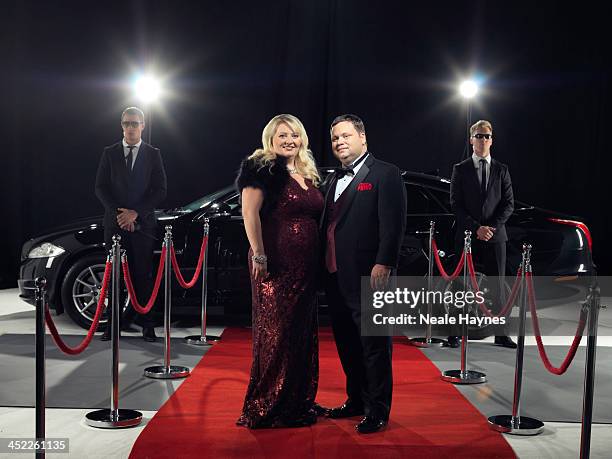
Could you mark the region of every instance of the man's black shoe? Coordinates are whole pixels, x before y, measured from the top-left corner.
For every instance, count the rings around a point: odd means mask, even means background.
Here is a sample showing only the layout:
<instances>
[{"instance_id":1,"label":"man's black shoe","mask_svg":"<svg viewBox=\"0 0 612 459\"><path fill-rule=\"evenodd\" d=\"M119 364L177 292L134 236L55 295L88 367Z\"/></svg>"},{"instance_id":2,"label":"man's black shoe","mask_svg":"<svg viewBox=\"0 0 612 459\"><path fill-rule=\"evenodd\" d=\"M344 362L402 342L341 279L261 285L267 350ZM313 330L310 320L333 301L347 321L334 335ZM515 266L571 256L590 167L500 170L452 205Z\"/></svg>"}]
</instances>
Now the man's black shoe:
<instances>
[{"instance_id":1,"label":"man's black shoe","mask_svg":"<svg viewBox=\"0 0 612 459\"><path fill-rule=\"evenodd\" d=\"M300 427L309 427L317 422L317 416L313 414L307 415L299 419L289 420L284 421L284 425L287 427L299 428Z\"/></svg>"},{"instance_id":2,"label":"man's black shoe","mask_svg":"<svg viewBox=\"0 0 612 459\"><path fill-rule=\"evenodd\" d=\"M362 406L357 406L350 404L345 403L342 406L330 409L328 412L327 417L335 419L344 418L356 416L360 416L364 415L364 410Z\"/></svg>"},{"instance_id":3,"label":"man's black shoe","mask_svg":"<svg viewBox=\"0 0 612 459\"><path fill-rule=\"evenodd\" d=\"M143 327L142 332L143 337L144 341L149 342L155 342L157 339L154 328L152 327Z\"/></svg>"},{"instance_id":4,"label":"man's black shoe","mask_svg":"<svg viewBox=\"0 0 612 459\"><path fill-rule=\"evenodd\" d=\"M311 409L311 412L315 414L314 415L318 417L321 416L326 416L329 412L330 410L316 403L315 403Z\"/></svg>"},{"instance_id":5,"label":"man's black shoe","mask_svg":"<svg viewBox=\"0 0 612 459\"><path fill-rule=\"evenodd\" d=\"M456 348L458 348L460 344L460 337L456 336L448 336L447 340L448 344L447 347Z\"/></svg>"},{"instance_id":6,"label":"man's black shoe","mask_svg":"<svg viewBox=\"0 0 612 459\"><path fill-rule=\"evenodd\" d=\"M110 341L111 339L111 332L110 327L106 327L104 331L100 338L101 341Z\"/></svg>"},{"instance_id":7,"label":"man's black shoe","mask_svg":"<svg viewBox=\"0 0 612 459\"><path fill-rule=\"evenodd\" d=\"M138 332L138 329L135 328L130 325L132 324L123 324L122 322L121 327L121 331L126 332Z\"/></svg>"},{"instance_id":8,"label":"man's black shoe","mask_svg":"<svg viewBox=\"0 0 612 459\"><path fill-rule=\"evenodd\" d=\"M379 431L385 428L387 424L387 420L373 416L365 416L355 427L358 433L365 434L374 433Z\"/></svg>"},{"instance_id":9,"label":"man's black shoe","mask_svg":"<svg viewBox=\"0 0 612 459\"><path fill-rule=\"evenodd\" d=\"M517 348L517 344L508 336L495 336L494 344L498 346L500 346L512 349L516 349Z\"/></svg>"}]
</instances>

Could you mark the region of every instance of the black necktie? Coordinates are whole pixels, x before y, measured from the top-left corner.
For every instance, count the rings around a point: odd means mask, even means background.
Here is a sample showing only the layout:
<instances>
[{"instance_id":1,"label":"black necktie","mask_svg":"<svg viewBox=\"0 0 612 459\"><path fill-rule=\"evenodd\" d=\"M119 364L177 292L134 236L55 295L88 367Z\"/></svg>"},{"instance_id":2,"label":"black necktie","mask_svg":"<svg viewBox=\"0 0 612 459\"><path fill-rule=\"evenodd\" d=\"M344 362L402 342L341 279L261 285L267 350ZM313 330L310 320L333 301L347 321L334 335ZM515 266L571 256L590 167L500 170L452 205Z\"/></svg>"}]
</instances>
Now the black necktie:
<instances>
[{"instance_id":1,"label":"black necktie","mask_svg":"<svg viewBox=\"0 0 612 459\"><path fill-rule=\"evenodd\" d=\"M481 193L484 198L486 195L487 190L486 173L486 160L482 159L480 159L481 175Z\"/></svg>"},{"instance_id":2,"label":"black necktie","mask_svg":"<svg viewBox=\"0 0 612 459\"><path fill-rule=\"evenodd\" d=\"M128 173L131 173L132 169L133 157L133 149L137 147L133 145L129 145L128 147L129 151L128 155L126 157L126 166Z\"/></svg>"}]
</instances>

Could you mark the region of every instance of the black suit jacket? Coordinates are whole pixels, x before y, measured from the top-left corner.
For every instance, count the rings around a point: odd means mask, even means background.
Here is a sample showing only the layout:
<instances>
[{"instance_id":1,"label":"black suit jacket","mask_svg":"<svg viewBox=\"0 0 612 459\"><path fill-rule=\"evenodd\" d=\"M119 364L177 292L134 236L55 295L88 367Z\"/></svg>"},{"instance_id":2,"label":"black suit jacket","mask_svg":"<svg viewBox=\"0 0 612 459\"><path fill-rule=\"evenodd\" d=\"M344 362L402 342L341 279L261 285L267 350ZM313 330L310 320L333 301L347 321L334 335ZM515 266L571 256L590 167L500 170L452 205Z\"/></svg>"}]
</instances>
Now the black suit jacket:
<instances>
[{"instance_id":1,"label":"black suit jacket","mask_svg":"<svg viewBox=\"0 0 612 459\"><path fill-rule=\"evenodd\" d=\"M376 159L370 153L345 192L344 203L335 228L335 243L338 284L345 294L360 292L360 276L370 276L372 268L376 263L397 268L400 249L406 227L406 192L400 172L396 166ZM329 193L335 193L336 174L330 174L321 188L325 195L327 205ZM321 220L323 246L325 246L327 221L326 216L328 209L324 208Z\"/></svg>"},{"instance_id":2,"label":"black suit jacket","mask_svg":"<svg viewBox=\"0 0 612 459\"><path fill-rule=\"evenodd\" d=\"M142 229L153 229L156 225L154 210L163 200L166 196L167 184L165 171L159 150L144 142L141 143L131 174L127 170L122 142L118 142L104 149L99 165L96 178L95 191L96 195L105 208L104 222L105 232L119 232L116 217L118 208L129 208L138 212L137 222ZM135 191L133 187L134 183L138 185Z\"/></svg>"},{"instance_id":3,"label":"black suit jacket","mask_svg":"<svg viewBox=\"0 0 612 459\"><path fill-rule=\"evenodd\" d=\"M471 157L459 163L454 165L451 181L450 203L456 218L457 229L456 236L456 244L463 246L464 230L472 230L472 240L476 239L476 231L481 226L490 226L496 228L494 235L489 241L491 243L508 241L505 224L514 209L514 202L512 185L508 167L504 164L492 158L486 196L483 200L477 174Z\"/></svg>"}]
</instances>

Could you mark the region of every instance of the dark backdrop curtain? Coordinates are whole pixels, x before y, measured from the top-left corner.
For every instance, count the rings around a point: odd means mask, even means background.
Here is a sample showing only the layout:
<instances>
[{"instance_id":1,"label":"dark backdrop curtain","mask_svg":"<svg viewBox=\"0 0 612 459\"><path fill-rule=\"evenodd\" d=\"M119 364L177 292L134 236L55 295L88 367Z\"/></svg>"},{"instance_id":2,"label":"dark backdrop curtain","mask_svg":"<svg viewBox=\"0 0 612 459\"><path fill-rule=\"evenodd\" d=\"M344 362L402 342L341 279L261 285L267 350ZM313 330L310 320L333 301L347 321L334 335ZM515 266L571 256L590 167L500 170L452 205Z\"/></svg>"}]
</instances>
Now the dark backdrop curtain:
<instances>
[{"instance_id":1,"label":"dark backdrop curtain","mask_svg":"<svg viewBox=\"0 0 612 459\"><path fill-rule=\"evenodd\" d=\"M493 156L510 165L517 198L543 207L581 216L593 231L596 261L610 273L611 244L605 238L612 228L608 212L610 153L604 149L610 118L609 41L605 36L604 12L598 4L569 6L556 2L456 2L432 5L417 2L375 2L363 0L188 2L4 2L2 8L2 163L0 181L2 213L0 283L4 286L16 285L20 244L29 237L78 217L102 213L102 208L92 192L95 173L102 147L120 140L119 115L123 107L133 104L126 81L138 67L151 66L164 76L169 91L160 106L153 107L152 142L161 148L170 181L166 206L178 206L231 182L241 159L259 145L262 127L276 113L289 112L303 119L317 160L322 165L334 164L329 145L329 123L337 113L352 112L364 117L370 149L379 157L403 168L449 175L453 164L461 159L465 143L466 107L455 97L457 81L474 69L486 77L486 90L472 107L472 119L491 119L495 133Z\"/></svg>"}]
</instances>

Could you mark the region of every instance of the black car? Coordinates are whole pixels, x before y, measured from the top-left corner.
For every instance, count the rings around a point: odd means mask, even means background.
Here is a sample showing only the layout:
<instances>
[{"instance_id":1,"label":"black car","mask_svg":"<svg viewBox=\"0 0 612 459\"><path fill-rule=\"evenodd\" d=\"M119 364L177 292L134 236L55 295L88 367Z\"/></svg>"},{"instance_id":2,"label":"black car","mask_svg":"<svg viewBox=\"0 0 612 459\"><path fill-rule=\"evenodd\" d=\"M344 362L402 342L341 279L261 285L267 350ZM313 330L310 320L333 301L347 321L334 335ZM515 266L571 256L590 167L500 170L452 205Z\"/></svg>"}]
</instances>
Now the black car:
<instances>
[{"instance_id":1,"label":"black car","mask_svg":"<svg viewBox=\"0 0 612 459\"><path fill-rule=\"evenodd\" d=\"M238 315L250 313L250 284L247 262L248 243L245 233L238 193L233 187L228 187L179 208L155 212L158 222L156 254L160 254L165 225L172 225L174 246L185 278L189 279L195 269L203 234L203 222L207 216L210 220L208 275L208 304L210 314ZM67 312L76 323L85 328L91 324L103 275L106 250L103 241L102 216L80 220L49 233L29 240L22 247L19 285L21 298L33 304L32 280L39 276L46 276L50 305L58 313ZM507 226L509 240L506 256L510 273L520 264L522 242L533 244L532 261L534 273L544 276L575 276L589 273L591 236L585 224L570 217L517 202ZM436 221L436 239L441 255L450 268L457 261L453 246L454 218L449 205L450 182L446 179L422 173L404 172L403 176L408 195L407 227L400 255L399 275L425 275L428 268L428 240L430 221ZM201 280L197 286L186 291L173 282L173 313L199 315L201 300Z\"/></svg>"}]
</instances>

